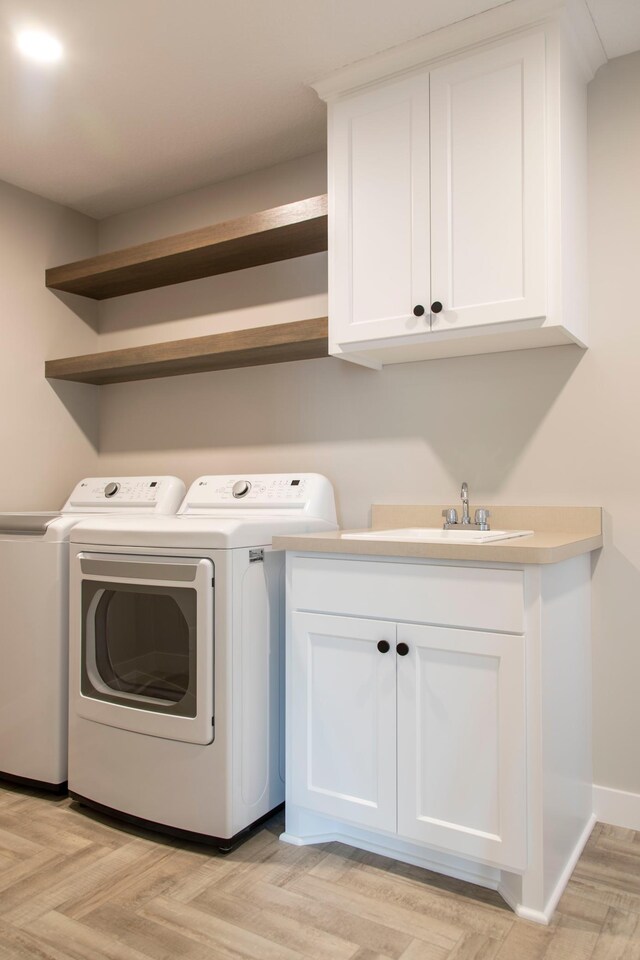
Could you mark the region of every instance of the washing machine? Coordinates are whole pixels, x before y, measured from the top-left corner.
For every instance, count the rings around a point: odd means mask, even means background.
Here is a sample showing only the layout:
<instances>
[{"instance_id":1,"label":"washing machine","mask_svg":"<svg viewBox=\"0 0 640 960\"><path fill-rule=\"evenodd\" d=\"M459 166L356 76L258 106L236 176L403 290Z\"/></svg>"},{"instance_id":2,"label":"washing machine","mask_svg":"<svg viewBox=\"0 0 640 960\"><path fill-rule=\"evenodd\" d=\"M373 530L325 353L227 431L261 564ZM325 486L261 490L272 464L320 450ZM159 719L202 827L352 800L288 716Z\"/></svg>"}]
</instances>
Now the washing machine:
<instances>
[{"instance_id":1,"label":"washing machine","mask_svg":"<svg viewBox=\"0 0 640 960\"><path fill-rule=\"evenodd\" d=\"M156 515L176 512L184 497L185 485L176 477L144 477L86 478L76 485L60 512L0 513L0 778L57 792L65 791L67 778L68 651L68 597L69 535L75 524L89 516L112 518L118 514Z\"/></svg>"},{"instance_id":2,"label":"washing machine","mask_svg":"<svg viewBox=\"0 0 640 960\"><path fill-rule=\"evenodd\" d=\"M333 489L326 478L315 474L241 476L204 476L193 482L176 517L126 519L110 524L98 519L79 523L71 532L70 573L70 661L69 794L79 802L140 825L229 848L284 802L283 735L284 701L284 555L270 548L273 535L337 529Z\"/></svg>"}]
</instances>

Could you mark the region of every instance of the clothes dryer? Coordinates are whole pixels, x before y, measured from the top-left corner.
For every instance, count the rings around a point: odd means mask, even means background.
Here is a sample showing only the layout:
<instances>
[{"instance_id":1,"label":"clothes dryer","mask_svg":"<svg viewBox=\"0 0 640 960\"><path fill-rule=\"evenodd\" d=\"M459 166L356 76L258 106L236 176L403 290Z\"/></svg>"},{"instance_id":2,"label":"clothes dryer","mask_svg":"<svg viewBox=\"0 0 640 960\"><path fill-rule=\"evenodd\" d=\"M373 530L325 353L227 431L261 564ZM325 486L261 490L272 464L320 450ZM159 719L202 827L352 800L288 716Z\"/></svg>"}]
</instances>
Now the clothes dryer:
<instances>
[{"instance_id":1,"label":"clothes dryer","mask_svg":"<svg viewBox=\"0 0 640 960\"><path fill-rule=\"evenodd\" d=\"M184 496L185 484L176 477L152 476L148 477L85 478L76 485L60 512L0 513L0 778L59 792L65 791L67 776L68 652L68 570L69 534L76 523L90 516L111 517L131 514L152 515L175 513Z\"/></svg>"},{"instance_id":2,"label":"clothes dryer","mask_svg":"<svg viewBox=\"0 0 640 960\"><path fill-rule=\"evenodd\" d=\"M77 525L71 533L69 791L76 800L115 816L166 832L203 840L228 850L251 827L283 804L284 628L284 554L270 548L276 534L337 529L333 490L328 480L317 474L270 475L201 477L193 483L177 516L150 520L127 517L112 525L96 518Z\"/></svg>"}]
</instances>

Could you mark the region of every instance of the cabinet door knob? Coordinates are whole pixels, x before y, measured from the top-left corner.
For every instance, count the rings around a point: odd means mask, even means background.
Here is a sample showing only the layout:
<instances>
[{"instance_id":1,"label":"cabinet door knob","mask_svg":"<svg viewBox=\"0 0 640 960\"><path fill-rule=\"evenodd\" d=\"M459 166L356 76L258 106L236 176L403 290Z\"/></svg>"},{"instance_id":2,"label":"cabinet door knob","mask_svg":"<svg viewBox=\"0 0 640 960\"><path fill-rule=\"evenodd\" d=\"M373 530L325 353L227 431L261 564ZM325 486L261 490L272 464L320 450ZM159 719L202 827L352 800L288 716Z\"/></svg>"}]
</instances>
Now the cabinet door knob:
<instances>
[{"instance_id":1,"label":"cabinet door knob","mask_svg":"<svg viewBox=\"0 0 640 960\"><path fill-rule=\"evenodd\" d=\"M424 305L418 304L414 306L413 310L413 314L417 317L424 315L425 311Z\"/></svg>"},{"instance_id":2,"label":"cabinet door knob","mask_svg":"<svg viewBox=\"0 0 640 960\"><path fill-rule=\"evenodd\" d=\"M387 653L390 649L390 643L386 640L380 640L377 644L377 649L382 653Z\"/></svg>"},{"instance_id":3,"label":"cabinet door knob","mask_svg":"<svg viewBox=\"0 0 640 960\"><path fill-rule=\"evenodd\" d=\"M401 656L406 656L409 651L409 646L405 642L401 642L397 644L396 649L397 654Z\"/></svg>"},{"instance_id":4,"label":"cabinet door knob","mask_svg":"<svg viewBox=\"0 0 640 960\"><path fill-rule=\"evenodd\" d=\"M443 304L439 301L435 300L431 305L431 309L430 307L432 313L436 314L442 311L443 307Z\"/></svg>"}]
</instances>

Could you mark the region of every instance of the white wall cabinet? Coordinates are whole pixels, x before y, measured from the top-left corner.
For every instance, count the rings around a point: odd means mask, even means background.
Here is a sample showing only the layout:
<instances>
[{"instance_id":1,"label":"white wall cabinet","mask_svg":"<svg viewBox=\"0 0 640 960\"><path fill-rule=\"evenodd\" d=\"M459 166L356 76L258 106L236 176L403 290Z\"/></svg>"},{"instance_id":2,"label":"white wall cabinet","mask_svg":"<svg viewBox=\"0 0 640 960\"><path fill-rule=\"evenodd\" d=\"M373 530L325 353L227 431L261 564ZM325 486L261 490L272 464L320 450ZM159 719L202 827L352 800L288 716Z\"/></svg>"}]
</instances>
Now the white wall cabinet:
<instances>
[{"instance_id":1,"label":"white wall cabinet","mask_svg":"<svg viewBox=\"0 0 640 960\"><path fill-rule=\"evenodd\" d=\"M297 844L339 840L497 888L522 916L547 923L593 824L589 746L590 714L589 662L590 560L588 554L547 567L293 553L287 554L287 761L286 840Z\"/></svg>"},{"instance_id":2,"label":"white wall cabinet","mask_svg":"<svg viewBox=\"0 0 640 960\"><path fill-rule=\"evenodd\" d=\"M493 38L466 33L456 51L454 30L446 54L434 39L424 38L424 63L416 63L415 45L408 51L406 65L397 53L392 70L388 59L357 72L352 67L315 85L329 105L329 352L368 365L571 342L586 344L584 225L586 201L586 84L599 64L579 55L574 35L569 41L566 20L551 19L532 30L512 30Z\"/></svg>"}]
</instances>

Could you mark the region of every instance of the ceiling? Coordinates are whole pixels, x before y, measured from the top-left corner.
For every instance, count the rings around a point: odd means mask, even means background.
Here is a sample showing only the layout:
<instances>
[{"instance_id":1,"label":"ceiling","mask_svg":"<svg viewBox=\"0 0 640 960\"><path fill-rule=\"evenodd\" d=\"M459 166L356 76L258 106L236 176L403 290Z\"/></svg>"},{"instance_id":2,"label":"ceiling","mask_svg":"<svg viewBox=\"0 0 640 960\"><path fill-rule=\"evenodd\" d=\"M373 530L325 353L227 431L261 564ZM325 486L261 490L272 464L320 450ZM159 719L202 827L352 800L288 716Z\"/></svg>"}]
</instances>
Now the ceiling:
<instances>
[{"instance_id":1,"label":"ceiling","mask_svg":"<svg viewBox=\"0 0 640 960\"><path fill-rule=\"evenodd\" d=\"M307 84L337 68L510 0L215 0L0 0L0 178L98 218L319 150L325 146L325 108ZM636 0L588 0L609 58L640 48L640 2ZM23 27L35 27L55 32L65 47L66 56L58 66L39 66L23 60L14 47L14 34Z\"/></svg>"}]
</instances>

